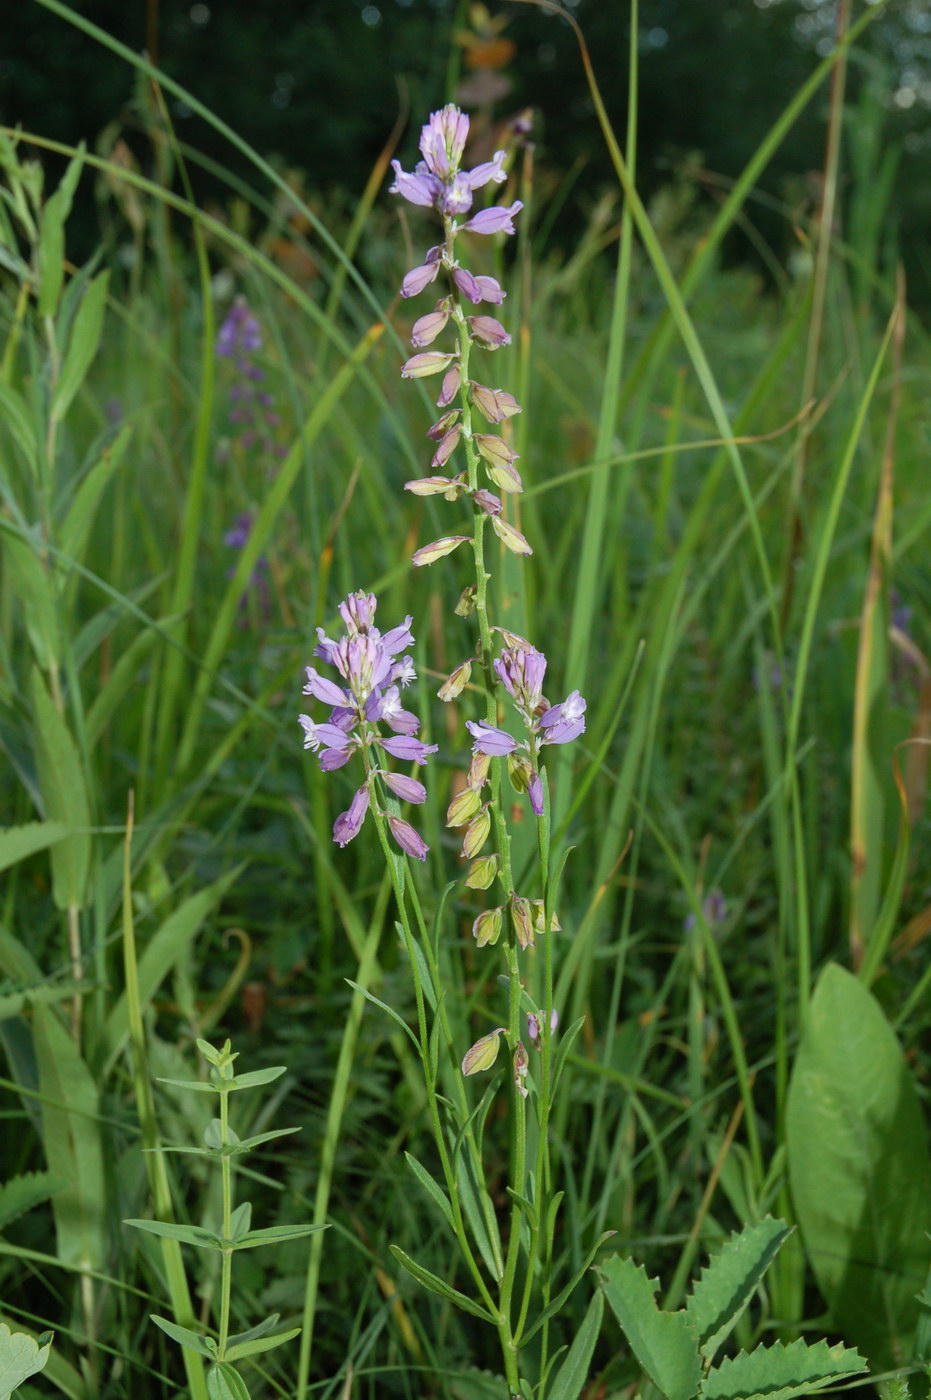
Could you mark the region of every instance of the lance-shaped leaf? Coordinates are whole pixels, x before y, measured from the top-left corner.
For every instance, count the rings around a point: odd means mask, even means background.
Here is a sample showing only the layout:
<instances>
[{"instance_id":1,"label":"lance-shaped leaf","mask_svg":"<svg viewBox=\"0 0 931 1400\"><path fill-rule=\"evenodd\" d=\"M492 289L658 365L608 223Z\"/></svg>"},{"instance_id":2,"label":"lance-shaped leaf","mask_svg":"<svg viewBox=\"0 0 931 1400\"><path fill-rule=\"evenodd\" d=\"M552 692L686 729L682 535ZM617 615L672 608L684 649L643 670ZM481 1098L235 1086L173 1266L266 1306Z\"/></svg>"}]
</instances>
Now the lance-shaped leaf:
<instances>
[{"instance_id":1,"label":"lance-shaped leaf","mask_svg":"<svg viewBox=\"0 0 931 1400\"><path fill-rule=\"evenodd\" d=\"M576 1400L589 1379L589 1367L600 1329L603 1311L603 1295L596 1290L580 1327L547 1392L548 1400Z\"/></svg>"},{"instance_id":2,"label":"lance-shaped leaf","mask_svg":"<svg viewBox=\"0 0 931 1400\"><path fill-rule=\"evenodd\" d=\"M226 1361L235 1361L244 1357L255 1355L271 1350L291 1340L300 1334L301 1329L297 1327L281 1333L264 1336L243 1342L227 1345L225 1356Z\"/></svg>"},{"instance_id":3,"label":"lance-shaped leaf","mask_svg":"<svg viewBox=\"0 0 931 1400\"><path fill-rule=\"evenodd\" d=\"M752 1297L757 1286L791 1229L783 1222L767 1217L756 1224L747 1226L738 1234L733 1234L704 1269L685 1305L685 1314L697 1337L702 1355L707 1361L712 1359Z\"/></svg>"},{"instance_id":4,"label":"lance-shaped leaf","mask_svg":"<svg viewBox=\"0 0 931 1400\"><path fill-rule=\"evenodd\" d=\"M648 1279L644 1269L630 1259L614 1256L600 1267L605 1294L643 1371L668 1400L693 1400L698 1393L702 1370L696 1337L683 1312L669 1313L660 1311L654 1297L659 1281Z\"/></svg>"},{"instance_id":5,"label":"lance-shaped leaf","mask_svg":"<svg viewBox=\"0 0 931 1400\"><path fill-rule=\"evenodd\" d=\"M856 1351L839 1344L832 1346L823 1340L811 1345L801 1339L788 1345L778 1342L726 1359L708 1375L701 1389L701 1400L741 1400L765 1396L766 1400L789 1400L806 1395L866 1370L866 1362Z\"/></svg>"},{"instance_id":6,"label":"lance-shaped leaf","mask_svg":"<svg viewBox=\"0 0 931 1400\"><path fill-rule=\"evenodd\" d=\"M53 395L52 417L56 422L62 419L81 385L97 352L101 337L108 289L109 273L105 271L97 275L88 286L75 317L60 376Z\"/></svg>"},{"instance_id":7,"label":"lance-shaped leaf","mask_svg":"<svg viewBox=\"0 0 931 1400\"><path fill-rule=\"evenodd\" d=\"M40 671L35 667L32 677L32 696L36 741L36 754L40 785L47 818L66 827L70 834L50 847L53 882L53 897L58 908L82 907L85 899L91 846L90 813L80 756L68 727L49 695Z\"/></svg>"},{"instance_id":8,"label":"lance-shaped leaf","mask_svg":"<svg viewBox=\"0 0 931 1400\"><path fill-rule=\"evenodd\" d=\"M213 1337L205 1337L170 1320L157 1315L150 1315L150 1319L167 1335L183 1347L196 1352L211 1360L215 1360L217 1352L217 1345Z\"/></svg>"},{"instance_id":9,"label":"lance-shaped leaf","mask_svg":"<svg viewBox=\"0 0 931 1400\"><path fill-rule=\"evenodd\" d=\"M220 1238L208 1230L195 1226L190 1226L177 1223L137 1219L126 1219L123 1223L160 1237L174 1240L201 1248L222 1249Z\"/></svg>"},{"instance_id":10,"label":"lance-shaped leaf","mask_svg":"<svg viewBox=\"0 0 931 1400\"><path fill-rule=\"evenodd\" d=\"M435 1294L465 1311L490 1323L495 1322L492 1316L484 1307L456 1289L415 1261L396 1245L390 1245L391 1252L401 1265L423 1286Z\"/></svg>"},{"instance_id":11,"label":"lance-shaped leaf","mask_svg":"<svg viewBox=\"0 0 931 1400\"><path fill-rule=\"evenodd\" d=\"M211 1367L207 1372L206 1379L207 1389L210 1400L250 1400L248 1389L235 1367L226 1362L220 1362Z\"/></svg>"}]
</instances>

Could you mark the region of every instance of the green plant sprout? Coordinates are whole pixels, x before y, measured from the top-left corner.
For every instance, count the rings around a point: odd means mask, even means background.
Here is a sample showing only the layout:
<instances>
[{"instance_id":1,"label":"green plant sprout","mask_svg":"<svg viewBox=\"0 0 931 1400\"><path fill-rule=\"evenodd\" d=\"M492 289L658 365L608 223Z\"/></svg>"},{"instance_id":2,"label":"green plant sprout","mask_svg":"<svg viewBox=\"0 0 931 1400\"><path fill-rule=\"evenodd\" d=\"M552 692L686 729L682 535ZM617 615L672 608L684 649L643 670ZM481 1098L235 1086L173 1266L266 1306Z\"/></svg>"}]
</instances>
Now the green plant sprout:
<instances>
[{"instance_id":1,"label":"green plant sprout","mask_svg":"<svg viewBox=\"0 0 931 1400\"><path fill-rule=\"evenodd\" d=\"M290 1225L251 1229L252 1205L247 1200L233 1207L233 1158L246 1154L262 1144L292 1134L299 1128L275 1129L241 1140L229 1122L229 1094L269 1084L286 1072L283 1065L236 1075L232 1064L238 1056L228 1039L219 1051L200 1038L197 1047L211 1066L208 1080L159 1080L172 1086L219 1095L219 1118L212 1119L204 1132L204 1147L173 1147L166 1150L208 1157L219 1164L221 1176L222 1226L219 1235L205 1228L164 1221L135 1219L124 1221L148 1233L204 1249L221 1252L221 1283L217 1336L204 1335L153 1313L150 1320L180 1345L208 1359L211 1363L205 1378L210 1400L248 1400L249 1392L235 1364L242 1359L272 1350L299 1335L300 1327L274 1333L280 1315L275 1313L243 1332L230 1334L233 1253L269 1244L278 1244L315 1233L326 1226Z\"/></svg>"}]
</instances>

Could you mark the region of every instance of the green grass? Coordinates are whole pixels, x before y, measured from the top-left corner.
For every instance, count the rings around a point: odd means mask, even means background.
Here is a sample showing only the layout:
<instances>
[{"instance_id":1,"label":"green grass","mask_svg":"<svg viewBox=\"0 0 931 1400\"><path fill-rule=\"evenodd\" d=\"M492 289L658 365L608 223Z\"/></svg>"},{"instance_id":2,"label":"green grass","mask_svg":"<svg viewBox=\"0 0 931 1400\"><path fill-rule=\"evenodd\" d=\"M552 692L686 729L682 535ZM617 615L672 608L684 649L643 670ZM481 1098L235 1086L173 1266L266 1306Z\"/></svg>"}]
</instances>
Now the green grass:
<instances>
[{"instance_id":1,"label":"green grass","mask_svg":"<svg viewBox=\"0 0 931 1400\"><path fill-rule=\"evenodd\" d=\"M444 817L472 699L457 701L458 729L434 691L470 647L452 607L469 578L464 556L414 572L410 551L450 528L442 507L400 489L426 470L430 398L397 377L414 311L395 292L425 233L372 183L358 209L312 215L313 281L300 282L269 218L272 171L256 158L256 195L240 188L249 228L194 206L185 190L85 153L76 180L110 180L100 261L61 277L64 201L1 206L0 241L8 270L0 291L0 794L0 1051L0 1313L13 1327L57 1333L51 1363L21 1393L153 1397L183 1383L179 1356L148 1321L151 1311L204 1320L216 1304L220 1272L123 1227L130 1216L217 1224L218 1194L196 1159L141 1150L197 1142L210 1114L156 1078L190 1078L196 1037L233 1040L246 1067L289 1066L275 1094L243 1093L244 1134L300 1122L303 1132L252 1157L247 1178L258 1224L330 1223L325 1233L237 1258L232 1305L236 1329L273 1310L305 1336L248 1372L252 1394L503 1395L495 1331L417 1287L389 1253L395 1245L463 1292L474 1288L404 1153L439 1171L420 1063L404 1028L365 999L370 993L416 1030L419 1015L383 858L371 829L340 851L329 834L353 787L300 750L301 669L350 590L374 589L387 624L413 613L424 733L440 745L422 823L432 853L413 878L428 929L459 866ZM871 229L892 216L861 152L842 189L839 231L786 223L780 290L719 259L723 236L752 212L769 153L832 69L825 59L713 218L676 186L646 210L636 197L631 145L582 245L567 256L536 234L562 195L511 177L534 218L496 272L512 290L501 315L519 335L494 368L525 406L513 426L526 487L519 522L536 548L533 560L493 559L497 619L546 646L552 698L578 687L589 699L587 733L552 765L555 866L562 861L554 992L564 1028L584 1016L551 1117L550 1144L563 1203L552 1241L552 1297L580 1270L602 1231L660 1278L674 1308L707 1250L768 1212L795 1219L787 1165L786 1094L819 970L833 960L861 974L899 1036L922 1105L928 1086L925 923L929 897L925 749L902 742L927 732L931 578L926 564L928 340L896 291L895 272L844 241L844 205ZM451 1042L462 1050L500 1021L499 965L473 948L474 901L458 882L441 908L436 959ZM857 1345L856 1320L817 1290L824 1273L795 1236L780 1256L765 1300L739 1322L739 1344L817 1329ZM231 293L245 295L263 327L262 388L274 399L273 453L248 445L230 414L231 364L213 353ZM498 1092L485 1125L484 1185L505 1232L509 1159L506 1096ZM592 1298L586 1279L528 1349L571 1343ZM636 1380L634 1364L606 1330L592 1364L610 1396ZM5 190L28 187L27 152L5 132ZM151 132L168 159L193 167L152 103ZM535 858L527 815L513 834L517 870ZM244 511L254 518L246 550L223 540ZM900 1147L891 1128L874 1170L888 1171ZM863 871L851 865L851 829L866 842ZM96 290L104 320L99 345L89 311ZM911 1359L877 1348L876 1371ZM709 917L711 891L724 895L724 918ZM442 1092L465 1092L445 1069Z\"/></svg>"}]
</instances>

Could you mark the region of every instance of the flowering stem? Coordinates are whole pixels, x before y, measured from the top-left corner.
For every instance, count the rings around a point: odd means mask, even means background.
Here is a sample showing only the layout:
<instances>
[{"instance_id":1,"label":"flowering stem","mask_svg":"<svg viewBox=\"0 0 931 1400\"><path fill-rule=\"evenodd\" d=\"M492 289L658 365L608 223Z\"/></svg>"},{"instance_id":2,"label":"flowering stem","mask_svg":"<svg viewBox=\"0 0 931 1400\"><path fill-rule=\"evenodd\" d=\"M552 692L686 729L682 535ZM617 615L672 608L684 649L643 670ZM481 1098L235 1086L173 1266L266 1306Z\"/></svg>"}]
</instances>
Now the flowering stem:
<instances>
[{"instance_id":1,"label":"flowering stem","mask_svg":"<svg viewBox=\"0 0 931 1400\"><path fill-rule=\"evenodd\" d=\"M225 1356L229 1332L231 1293L232 1249L226 1246L221 1252L221 1290L218 1347L218 1357L222 1360ZM222 1236L227 1245L231 1237L232 1225L232 1171L231 1160L224 1150L221 1161L222 1221ZM229 1092L221 1092L219 1096L220 1124L220 1139L223 1150L227 1147L229 1138L228 1112L229 1108Z\"/></svg>"}]
</instances>

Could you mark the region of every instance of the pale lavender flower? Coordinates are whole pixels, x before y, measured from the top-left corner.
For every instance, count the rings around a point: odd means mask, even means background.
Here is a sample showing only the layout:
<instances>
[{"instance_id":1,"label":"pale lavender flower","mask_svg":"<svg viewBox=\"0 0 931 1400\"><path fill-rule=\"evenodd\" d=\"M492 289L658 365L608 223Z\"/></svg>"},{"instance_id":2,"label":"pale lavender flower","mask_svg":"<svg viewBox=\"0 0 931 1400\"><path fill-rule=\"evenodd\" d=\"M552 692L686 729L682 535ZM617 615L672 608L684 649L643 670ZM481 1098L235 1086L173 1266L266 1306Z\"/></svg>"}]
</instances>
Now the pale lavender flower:
<instances>
[{"instance_id":1,"label":"pale lavender flower","mask_svg":"<svg viewBox=\"0 0 931 1400\"><path fill-rule=\"evenodd\" d=\"M543 743L562 744L570 742L584 733L586 702L578 690L570 693L566 701L551 708L539 718L539 727L543 733Z\"/></svg>"},{"instance_id":2,"label":"pale lavender flower","mask_svg":"<svg viewBox=\"0 0 931 1400\"><path fill-rule=\"evenodd\" d=\"M249 363L248 356L252 353L261 349L263 343L260 325L243 297L238 295L232 304L220 328L217 338L215 350L219 357L232 358L241 369Z\"/></svg>"},{"instance_id":3,"label":"pale lavender flower","mask_svg":"<svg viewBox=\"0 0 931 1400\"><path fill-rule=\"evenodd\" d=\"M333 826L333 838L341 847L345 845L357 835L360 830L369 807L370 795L368 783L357 791L350 805L349 809L338 816Z\"/></svg>"},{"instance_id":4,"label":"pale lavender flower","mask_svg":"<svg viewBox=\"0 0 931 1400\"><path fill-rule=\"evenodd\" d=\"M537 1041L540 1035L540 1020L536 1014L532 1013L527 1013L528 1029L528 1036L533 1041ZM558 1025L558 1013L555 1007L551 1009L550 1022L550 1031L554 1033Z\"/></svg>"},{"instance_id":5,"label":"pale lavender flower","mask_svg":"<svg viewBox=\"0 0 931 1400\"><path fill-rule=\"evenodd\" d=\"M376 791L371 784L379 777L394 795L415 803L424 802L427 790L417 780L385 771L380 761L373 765L368 755L374 749L398 759L423 765L438 748L417 738L418 718L401 705L400 688L416 678L412 660L404 653L414 644L410 616L384 635L374 623L377 603L373 594L358 591L341 603L339 611L347 632L337 640L319 630L315 655L338 672L342 685L311 666L306 667L304 693L331 707L327 721L317 723L305 713L297 716L304 733L304 747L317 753L321 769L328 772L345 765L359 751L366 756L367 782L357 792L349 808L335 820L333 839L343 846L358 833ZM429 849L409 824L385 812L391 830L401 849L422 860ZM389 736L380 731L381 723L393 730Z\"/></svg>"},{"instance_id":6,"label":"pale lavender flower","mask_svg":"<svg viewBox=\"0 0 931 1400\"><path fill-rule=\"evenodd\" d=\"M425 861L429 848L413 827L400 817L388 814L388 824L394 838L403 851L414 858Z\"/></svg>"},{"instance_id":7,"label":"pale lavender flower","mask_svg":"<svg viewBox=\"0 0 931 1400\"><path fill-rule=\"evenodd\" d=\"M523 206L522 202L517 200L510 207L492 206L479 212L463 225L464 230L486 235L500 232L504 232L510 235L515 233L513 219Z\"/></svg>"},{"instance_id":8,"label":"pale lavender flower","mask_svg":"<svg viewBox=\"0 0 931 1400\"><path fill-rule=\"evenodd\" d=\"M518 747L518 743L511 735L497 727L481 722L468 720L466 725L473 737L473 751L493 756L503 756L513 751Z\"/></svg>"},{"instance_id":9,"label":"pale lavender flower","mask_svg":"<svg viewBox=\"0 0 931 1400\"><path fill-rule=\"evenodd\" d=\"M472 335L484 348L493 350L511 344L511 336L495 318L489 316L479 315L466 318Z\"/></svg>"},{"instance_id":10,"label":"pale lavender flower","mask_svg":"<svg viewBox=\"0 0 931 1400\"><path fill-rule=\"evenodd\" d=\"M728 907L726 899L721 890L714 887L701 901L702 913L710 929L714 930L726 922L728 915ZM691 911L684 922L685 931L691 931L696 927L697 921L695 913Z\"/></svg>"}]
</instances>

